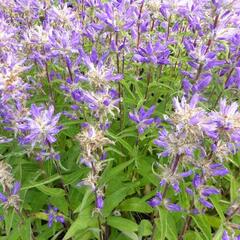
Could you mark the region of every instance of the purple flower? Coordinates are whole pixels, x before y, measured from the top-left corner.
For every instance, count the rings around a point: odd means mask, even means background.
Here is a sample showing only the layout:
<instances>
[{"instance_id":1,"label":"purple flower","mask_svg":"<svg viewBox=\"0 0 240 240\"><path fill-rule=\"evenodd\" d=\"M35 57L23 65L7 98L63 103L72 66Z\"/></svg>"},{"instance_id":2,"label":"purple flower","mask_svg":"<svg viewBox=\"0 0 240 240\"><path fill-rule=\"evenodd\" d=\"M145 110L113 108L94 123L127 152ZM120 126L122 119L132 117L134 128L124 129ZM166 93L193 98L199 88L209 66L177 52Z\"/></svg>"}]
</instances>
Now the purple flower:
<instances>
[{"instance_id":1,"label":"purple flower","mask_svg":"<svg viewBox=\"0 0 240 240\"><path fill-rule=\"evenodd\" d=\"M180 173L180 176L184 178L189 177L191 174L192 176L193 171L192 170L188 170L190 171Z\"/></svg>"},{"instance_id":2,"label":"purple flower","mask_svg":"<svg viewBox=\"0 0 240 240\"><path fill-rule=\"evenodd\" d=\"M171 185L173 189L176 193L179 193L180 192L180 188L179 183L176 179L176 181L172 181Z\"/></svg>"},{"instance_id":3,"label":"purple flower","mask_svg":"<svg viewBox=\"0 0 240 240\"><path fill-rule=\"evenodd\" d=\"M223 164L218 163L214 163L214 164L209 165L209 171L212 176L224 176L229 173L229 170L222 165Z\"/></svg>"},{"instance_id":4,"label":"purple flower","mask_svg":"<svg viewBox=\"0 0 240 240\"><path fill-rule=\"evenodd\" d=\"M177 204L170 203L166 203L165 205L166 209L170 211L171 212L178 212L182 211L182 208Z\"/></svg>"},{"instance_id":5,"label":"purple flower","mask_svg":"<svg viewBox=\"0 0 240 240\"><path fill-rule=\"evenodd\" d=\"M85 64L88 69L87 74L83 76L84 75L79 74L80 79L87 81L95 88L98 89L108 89L111 87L110 83L112 82L116 82L121 81L123 77L122 74L115 74L114 72L115 68L106 63L109 52L107 52L100 57L98 57L97 53L95 48L93 48L90 56L84 53L83 56L83 60Z\"/></svg>"},{"instance_id":6,"label":"purple flower","mask_svg":"<svg viewBox=\"0 0 240 240\"><path fill-rule=\"evenodd\" d=\"M148 201L148 203L151 207L155 207L159 206L162 202L162 196L160 192L156 193L155 197L154 197Z\"/></svg>"},{"instance_id":7,"label":"purple flower","mask_svg":"<svg viewBox=\"0 0 240 240\"><path fill-rule=\"evenodd\" d=\"M193 208L195 209L192 209L191 213L194 215L198 215L200 213L198 209L197 208Z\"/></svg>"},{"instance_id":8,"label":"purple flower","mask_svg":"<svg viewBox=\"0 0 240 240\"><path fill-rule=\"evenodd\" d=\"M138 128L138 132L141 134L143 134L146 128L150 125L155 122L154 118L151 118L151 116L153 113L155 109L155 106L151 106L146 112L142 106L138 112L136 111L133 113L130 112L129 114L129 118L136 123L137 123Z\"/></svg>"},{"instance_id":9,"label":"purple flower","mask_svg":"<svg viewBox=\"0 0 240 240\"><path fill-rule=\"evenodd\" d=\"M208 201L204 198L202 197L200 197L199 200L200 203L204 206L208 208L213 208L214 206Z\"/></svg>"},{"instance_id":10,"label":"purple flower","mask_svg":"<svg viewBox=\"0 0 240 240\"><path fill-rule=\"evenodd\" d=\"M188 194L192 196L193 195L193 191L189 188L188 187L185 189Z\"/></svg>"},{"instance_id":11,"label":"purple flower","mask_svg":"<svg viewBox=\"0 0 240 240\"><path fill-rule=\"evenodd\" d=\"M92 113L93 113L96 118L100 120L101 124L103 123L103 119L104 117L108 117L109 115L114 116L115 114L115 110L119 111L118 106L119 101L120 103L120 99L118 94L116 90L112 89L107 89L109 90L100 90L95 92L91 91L84 91L82 100L87 106Z\"/></svg>"},{"instance_id":12,"label":"purple flower","mask_svg":"<svg viewBox=\"0 0 240 240\"><path fill-rule=\"evenodd\" d=\"M194 177L193 182L192 183L195 189L198 189L204 182L202 178L201 178L199 174L196 174Z\"/></svg>"},{"instance_id":13,"label":"purple flower","mask_svg":"<svg viewBox=\"0 0 240 240\"><path fill-rule=\"evenodd\" d=\"M13 186L12 187L11 191L7 196L2 193L0 193L0 201L2 201L4 208L9 209L7 208L12 207L18 210L19 208L20 200L19 193L21 186L20 182L15 182Z\"/></svg>"},{"instance_id":14,"label":"purple flower","mask_svg":"<svg viewBox=\"0 0 240 240\"><path fill-rule=\"evenodd\" d=\"M239 115L238 108L238 104L235 102L231 103L231 105L227 105L227 103L226 99L221 99L220 102L220 109L219 113L213 113L213 119L215 116L215 119L217 123L219 128L223 128L226 130L232 130L230 129L234 127L234 120L235 122L237 118L238 120Z\"/></svg>"},{"instance_id":15,"label":"purple flower","mask_svg":"<svg viewBox=\"0 0 240 240\"><path fill-rule=\"evenodd\" d=\"M146 46L145 48L140 47L142 48L137 49L135 55L134 53L133 60L134 60L138 62L146 63L161 64L169 64L169 60L168 59L170 54L170 50L164 45L159 42L152 44L150 41Z\"/></svg>"},{"instance_id":16,"label":"purple flower","mask_svg":"<svg viewBox=\"0 0 240 240\"><path fill-rule=\"evenodd\" d=\"M51 205L48 206L48 210L46 210L46 212L48 216L48 226L49 228L52 227L52 226L54 222L58 222L64 224L65 221L63 216L58 213L58 208L54 207Z\"/></svg>"},{"instance_id":17,"label":"purple flower","mask_svg":"<svg viewBox=\"0 0 240 240\"><path fill-rule=\"evenodd\" d=\"M202 74L201 77L198 82L194 85L192 89L193 91L193 93L198 92L202 92L210 83L212 79L212 78L211 74Z\"/></svg>"},{"instance_id":18,"label":"purple flower","mask_svg":"<svg viewBox=\"0 0 240 240\"><path fill-rule=\"evenodd\" d=\"M55 136L58 134L62 127L58 125L59 117L60 119L60 114L58 114L54 116L54 107L50 105L49 109L45 109L42 107L38 107L34 104L32 104L31 107L30 112L30 116L25 118L25 123L23 123L20 127L20 128L25 135L21 140L22 145L23 144L30 144L33 148L36 144L45 145L51 144L57 141Z\"/></svg>"},{"instance_id":19,"label":"purple flower","mask_svg":"<svg viewBox=\"0 0 240 240\"><path fill-rule=\"evenodd\" d=\"M137 17L135 13L133 8L128 4L127 3L126 5L127 1L122 1L117 4L107 3L103 4L102 11L100 11L96 13L96 17L104 23L107 27L116 32L117 32L130 29L135 23Z\"/></svg>"},{"instance_id":20,"label":"purple flower","mask_svg":"<svg viewBox=\"0 0 240 240\"><path fill-rule=\"evenodd\" d=\"M228 140L225 144L225 152L228 152L228 154L235 153L240 141L240 126L239 121L240 113L238 110L238 105L235 101L229 105L227 103L226 99L221 99L220 102L220 108L219 112L211 112L210 116L216 123L218 130L218 135L223 134L225 135L226 139L229 139ZM215 152L219 153L223 152L223 144L220 140L216 146L217 146ZM219 152L218 148L220 148ZM229 150L226 149L228 148Z\"/></svg>"},{"instance_id":21,"label":"purple flower","mask_svg":"<svg viewBox=\"0 0 240 240\"><path fill-rule=\"evenodd\" d=\"M192 85L189 81L189 80L185 78L185 79L182 80L182 86L184 90L184 92L188 95L192 87Z\"/></svg>"},{"instance_id":22,"label":"purple flower","mask_svg":"<svg viewBox=\"0 0 240 240\"><path fill-rule=\"evenodd\" d=\"M6 203L8 199L7 198L3 193L0 193L0 200L4 203L5 201Z\"/></svg>"},{"instance_id":23,"label":"purple flower","mask_svg":"<svg viewBox=\"0 0 240 240\"><path fill-rule=\"evenodd\" d=\"M98 209L102 209L104 205L104 200L102 195L98 195L96 199L96 206Z\"/></svg>"},{"instance_id":24,"label":"purple flower","mask_svg":"<svg viewBox=\"0 0 240 240\"><path fill-rule=\"evenodd\" d=\"M219 190L213 187L204 187L201 191L201 195L204 195L202 196L207 197L214 194L218 194L221 192Z\"/></svg>"},{"instance_id":25,"label":"purple flower","mask_svg":"<svg viewBox=\"0 0 240 240\"><path fill-rule=\"evenodd\" d=\"M21 187L21 186L20 182L15 182L15 185L14 183L13 188L11 192L12 195L17 195Z\"/></svg>"},{"instance_id":26,"label":"purple flower","mask_svg":"<svg viewBox=\"0 0 240 240\"><path fill-rule=\"evenodd\" d=\"M224 231L222 236L222 240L230 240L230 238L227 232L228 231Z\"/></svg>"}]
</instances>

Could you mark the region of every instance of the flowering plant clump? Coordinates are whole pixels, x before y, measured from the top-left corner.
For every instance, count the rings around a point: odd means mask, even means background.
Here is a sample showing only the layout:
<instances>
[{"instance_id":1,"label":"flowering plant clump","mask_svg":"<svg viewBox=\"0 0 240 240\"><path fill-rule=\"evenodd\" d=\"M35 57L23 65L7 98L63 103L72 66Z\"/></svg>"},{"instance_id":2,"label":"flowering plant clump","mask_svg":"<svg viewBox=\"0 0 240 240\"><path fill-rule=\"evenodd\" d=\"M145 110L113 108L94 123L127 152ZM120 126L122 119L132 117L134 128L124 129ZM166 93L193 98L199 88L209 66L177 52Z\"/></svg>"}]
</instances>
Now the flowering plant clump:
<instances>
[{"instance_id":1,"label":"flowering plant clump","mask_svg":"<svg viewBox=\"0 0 240 240\"><path fill-rule=\"evenodd\" d=\"M0 0L0 214L0 239L20 240L49 239L69 240L235 240L240 239L240 128L240 0L21 0Z\"/></svg>"}]
</instances>

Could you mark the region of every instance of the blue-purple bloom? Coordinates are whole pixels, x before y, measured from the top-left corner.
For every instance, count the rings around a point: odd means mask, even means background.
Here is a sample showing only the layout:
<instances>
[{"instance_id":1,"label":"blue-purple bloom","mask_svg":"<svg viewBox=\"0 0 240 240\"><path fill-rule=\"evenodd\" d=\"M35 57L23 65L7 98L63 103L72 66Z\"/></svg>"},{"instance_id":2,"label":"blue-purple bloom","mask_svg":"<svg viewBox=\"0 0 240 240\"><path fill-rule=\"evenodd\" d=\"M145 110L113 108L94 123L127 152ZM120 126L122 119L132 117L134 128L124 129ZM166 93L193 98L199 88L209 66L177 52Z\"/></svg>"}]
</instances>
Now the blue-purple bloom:
<instances>
[{"instance_id":1,"label":"blue-purple bloom","mask_svg":"<svg viewBox=\"0 0 240 240\"><path fill-rule=\"evenodd\" d=\"M96 13L96 17L104 23L106 27L106 30L114 31L115 32L119 32L120 30L125 31L129 29L134 25L136 21L136 17L137 17L132 6L128 4L129 3L126 1L117 2L116 0L115 4L107 3L103 4L103 6L101 10Z\"/></svg>"},{"instance_id":2,"label":"blue-purple bloom","mask_svg":"<svg viewBox=\"0 0 240 240\"><path fill-rule=\"evenodd\" d=\"M156 197L154 197L148 201L148 203L151 207L155 207L159 206L162 202L162 194L159 192L157 192L155 196Z\"/></svg>"},{"instance_id":3,"label":"blue-purple bloom","mask_svg":"<svg viewBox=\"0 0 240 240\"><path fill-rule=\"evenodd\" d=\"M10 193L6 194L0 193L0 200L2 203L4 207L4 208L9 209L7 208L12 207L16 209L17 210L19 210L20 200L19 193L21 186L20 182L15 182L10 191Z\"/></svg>"},{"instance_id":4,"label":"blue-purple bloom","mask_svg":"<svg viewBox=\"0 0 240 240\"><path fill-rule=\"evenodd\" d=\"M54 222L58 222L64 224L65 221L63 216L62 215L58 213L58 208L55 207L51 205L49 205L48 208L48 210L46 210L47 216L48 214L48 226L49 228L52 227L52 226Z\"/></svg>"},{"instance_id":5,"label":"blue-purple bloom","mask_svg":"<svg viewBox=\"0 0 240 240\"><path fill-rule=\"evenodd\" d=\"M204 206L208 208L214 208L213 204L206 200L205 198L201 197L200 196L199 201L203 206Z\"/></svg>"},{"instance_id":6,"label":"blue-purple bloom","mask_svg":"<svg viewBox=\"0 0 240 240\"><path fill-rule=\"evenodd\" d=\"M145 48L141 47L140 48L136 50L136 52L133 57L133 60L143 63L150 63L154 64L163 65L169 64L169 60L170 50L167 48L168 47L163 45L159 42L154 43L156 44L152 44L150 41L146 46Z\"/></svg>"},{"instance_id":7,"label":"blue-purple bloom","mask_svg":"<svg viewBox=\"0 0 240 240\"><path fill-rule=\"evenodd\" d=\"M61 114L59 112L58 114L54 116L54 106L50 106L48 110L43 107L39 107L32 103L30 111L30 116L26 117L24 120L24 122L20 127L25 136L21 138L21 143L24 144L31 144L32 148L33 147L37 144L44 145L52 144L57 141L56 140L56 135L58 134L62 127L58 125L58 122Z\"/></svg>"},{"instance_id":8,"label":"blue-purple bloom","mask_svg":"<svg viewBox=\"0 0 240 240\"><path fill-rule=\"evenodd\" d=\"M102 194L101 194L97 196L96 201L96 208L98 209L102 209L104 205L104 200Z\"/></svg>"},{"instance_id":9,"label":"blue-purple bloom","mask_svg":"<svg viewBox=\"0 0 240 240\"><path fill-rule=\"evenodd\" d=\"M178 212L182 211L181 205L180 207L178 204L175 204L167 202L166 204L165 202L165 205L166 209L170 211L171 212Z\"/></svg>"},{"instance_id":10,"label":"blue-purple bloom","mask_svg":"<svg viewBox=\"0 0 240 240\"><path fill-rule=\"evenodd\" d=\"M217 163L216 163L209 165L209 168L208 168L210 175L215 176L224 176L229 173L229 170L222 165L223 164Z\"/></svg>"},{"instance_id":11,"label":"blue-purple bloom","mask_svg":"<svg viewBox=\"0 0 240 240\"><path fill-rule=\"evenodd\" d=\"M203 195L205 197L209 197L209 196L214 194L218 194L221 192L219 190L213 187L204 187L201 191L201 195Z\"/></svg>"},{"instance_id":12,"label":"blue-purple bloom","mask_svg":"<svg viewBox=\"0 0 240 240\"><path fill-rule=\"evenodd\" d=\"M227 232L228 231L224 231L222 236L222 240L230 240L230 238Z\"/></svg>"},{"instance_id":13,"label":"blue-purple bloom","mask_svg":"<svg viewBox=\"0 0 240 240\"><path fill-rule=\"evenodd\" d=\"M154 123L154 118L151 117L155 109L155 106L151 106L146 112L142 106L139 111L136 111L132 113L130 111L129 116L129 118L136 123L137 123L138 128L138 132L141 134L143 134L146 128L153 123Z\"/></svg>"}]
</instances>

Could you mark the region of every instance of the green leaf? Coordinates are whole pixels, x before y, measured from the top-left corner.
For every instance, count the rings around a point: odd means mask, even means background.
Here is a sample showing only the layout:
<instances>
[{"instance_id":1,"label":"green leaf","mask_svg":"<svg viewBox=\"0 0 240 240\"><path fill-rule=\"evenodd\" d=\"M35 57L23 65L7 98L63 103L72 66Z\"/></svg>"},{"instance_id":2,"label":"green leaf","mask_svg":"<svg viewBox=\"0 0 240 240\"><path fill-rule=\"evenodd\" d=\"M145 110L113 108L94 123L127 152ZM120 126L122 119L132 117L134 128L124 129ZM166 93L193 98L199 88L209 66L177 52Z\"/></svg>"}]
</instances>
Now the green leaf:
<instances>
[{"instance_id":1,"label":"green leaf","mask_svg":"<svg viewBox=\"0 0 240 240\"><path fill-rule=\"evenodd\" d=\"M218 214L222 221L226 220L225 219L224 213L221 206L220 207L219 201L219 197L215 196L212 195L210 198L210 199L216 210Z\"/></svg>"},{"instance_id":2,"label":"green leaf","mask_svg":"<svg viewBox=\"0 0 240 240\"><path fill-rule=\"evenodd\" d=\"M6 235L9 236L11 229L13 225L13 222L15 213L14 209L10 209L12 210L9 210L7 215L5 215L6 232Z\"/></svg>"},{"instance_id":3,"label":"green leaf","mask_svg":"<svg viewBox=\"0 0 240 240\"><path fill-rule=\"evenodd\" d=\"M126 187L124 187L115 192L110 195L106 196L105 202L103 210L103 214L105 217L109 216L112 210L119 205L120 202L122 202L132 189L133 188L129 187L133 185L129 184L131 185Z\"/></svg>"},{"instance_id":4,"label":"green leaf","mask_svg":"<svg viewBox=\"0 0 240 240\"><path fill-rule=\"evenodd\" d=\"M224 231L223 227L221 226L218 230L214 236L212 240L222 240L222 236Z\"/></svg>"},{"instance_id":5,"label":"green leaf","mask_svg":"<svg viewBox=\"0 0 240 240\"><path fill-rule=\"evenodd\" d=\"M152 209L146 202L139 198L130 198L132 199L128 199L121 203L121 205L119 207L120 210L123 211L130 211L144 213L148 213L152 212Z\"/></svg>"},{"instance_id":6,"label":"green leaf","mask_svg":"<svg viewBox=\"0 0 240 240\"><path fill-rule=\"evenodd\" d=\"M217 216L206 215L206 216L208 220L209 225L214 228L218 228L217 229L220 227L221 223L221 219Z\"/></svg>"},{"instance_id":7,"label":"green leaf","mask_svg":"<svg viewBox=\"0 0 240 240\"><path fill-rule=\"evenodd\" d=\"M26 219L25 218L24 223L20 224L19 227L18 232L19 230L19 235L20 235L22 240L31 240L32 238L31 223L31 219Z\"/></svg>"},{"instance_id":8,"label":"green leaf","mask_svg":"<svg viewBox=\"0 0 240 240\"><path fill-rule=\"evenodd\" d=\"M176 224L177 220L176 215L178 214L171 213L171 215L168 211L167 216L167 230L166 235L168 239L169 240L177 240L177 228Z\"/></svg>"},{"instance_id":9,"label":"green leaf","mask_svg":"<svg viewBox=\"0 0 240 240\"><path fill-rule=\"evenodd\" d=\"M122 152L118 150L114 147L110 146L109 146L105 148L106 152L113 152L121 156L121 157L125 157L125 156Z\"/></svg>"},{"instance_id":10,"label":"green leaf","mask_svg":"<svg viewBox=\"0 0 240 240\"><path fill-rule=\"evenodd\" d=\"M56 174L52 176L43 180L43 181L38 182L34 182L30 185L24 186L20 189L22 190L26 190L37 187L53 182L61 178L61 176L57 174Z\"/></svg>"},{"instance_id":11,"label":"green leaf","mask_svg":"<svg viewBox=\"0 0 240 240\"><path fill-rule=\"evenodd\" d=\"M119 137L118 137L112 133L108 132L107 135L112 138L117 142L121 144L126 150L128 150L129 153L132 153L133 149L131 145L127 142L121 138Z\"/></svg>"},{"instance_id":12,"label":"green leaf","mask_svg":"<svg viewBox=\"0 0 240 240\"><path fill-rule=\"evenodd\" d=\"M109 216L111 217L108 217L107 222L108 225L117 229L121 231L122 232L136 232L138 229L138 225L134 222L128 219L120 217L113 216Z\"/></svg>"},{"instance_id":13,"label":"green leaf","mask_svg":"<svg viewBox=\"0 0 240 240\"><path fill-rule=\"evenodd\" d=\"M121 232L130 239L133 240L139 240L139 239L136 233L132 232Z\"/></svg>"},{"instance_id":14,"label":"green leaf","mask_svg":"<svg viewBox=\"0 0 240 240\"><path fill-rule=\"evenodd\" d=\"M64 240L66 240L71 238L76 235L77 232L79 231L87 228L92 220L93 220L93 217L91 215L91 208L85 208L78 216L78 217L73 223L68 230L66 234L63 239Z\"/></svg>"},{"instance_id":15,"label":"green leaf","mask_svg":"<svg viewBox=\"0 0 240 240\"><path fill-rule=\"evenodd\" d=\"M167 211L163 209L159 209L159 219L157 219L155 220L156 228L156 239L163 240L166 238L167 228L168 224L167 221L168 223L167 215Z\"/></svg>"},{"instance_id":16,"label":"green leaf","mask_svg":"<svg viewBox=\"0 0 240 240\"><path fill-rule=\"evenodd\" d=\"M52 196L50 199L50 203L54 206L56 206L59 210L61 212L65 215L68 215L68 201L66 201L65 196ZM71 207L70 205L69 207Z\"/></svg>"},{"instance_id":17,"label":"green leaf","mask_svg":"<svg viewBox=\"0 0 240 240\"><path fill-rule=\"evenodd\" d=\"M83 175L89 171L87 168L80 168L82 169L77 169L77 170L72 172L69 174L63 175L63 180L66 185L75 183L75 182L80 180L78 179L81 179Z\"/></svg>"},{"instance_id":18,"label":"green leaf","mask_svg":"<svg viewBox=\"0 0 240 240\"><path fill-rule=\"evenodd\" d=\"M101 180L102 181L106 183L107 182L112 178L119 174L120 173L134 161L134 159L133 159L131 160L130 160L126 162L122 163L111 169L105 172L104 173L104 174Z\"/></svg>"},{"instance_id":19,"label":"green leaf","mask_svg":"<svg viewBox=\"0 0 240 240\"><path fill-rule=\"evenodd\" d=\"M53 240L58 240L60 235L61 235L64 230L62 230L58 232L50 239Z\"/></svg>"},{"instance_id":20,"label":"green leaf","mask_svg":"<svg viewBox=\"0 0 240 240\"><path fill-rule=\"evenodd\" d=\"M42 212L36 212L38 213L34 213L33 216L35 218L47 221L48 219L48 215L46 213Z\"/></svg>"},{"instance_id":21,"label":"green leaf","mask_svg":"<svg viewBox=\"0 0 240 240\"><path fill-rule=\"evenodd\" d=\"M87 191L86 191L82 200L79 206L75 209L74 213L83 211L84 208L92 203L93 199L92 189L91 191L91 189L87 189ZM92 196L91 200L89 200L90 196Z\"/></svg>"},{"instance_id":22,"label":"green leaf","mask_svg":"<svg viewBox=\"0 0 240 240\"><path fill-rule=\"evenodd\" d=\"M211 240L211 228L208 222L208 221L207 217L203 215L198 215L200 216L192 216L193 219L196 224L201 231L201 232L206 240Z\"/></svg>"},{"instance_id":23,"label":"green leaf","mask_svg":"<svg viewBox=\"0 0 240 240\"><path fill-rule=\"evenodd\" d=\"M232 202L237 199L238 195L238 183L236 179L232 176L231 177L230 184L231 184L230 188L230 192L231 200Z\"/></svg>"},{"instance_id":24,"label":"green leaf","mask_svg":"<svg viewBox=\"0 0 240 240\"><path fill-rule=\"evenodd\" d=\"M150 221L144 219L140 222L138 232L140 237L150 236L152 233L153 226L152 225Z\"/></svg>"},{"instance_id":25,"label":"green leaf","mask_svg":"<svg viewBox=\"0 0 240 240\"><path fill-rule=\"evenodd\" d=\"M185 234L184 239L185 240L194 240L192 239L197 240L203 240L198 232L193 231L189 231Z\"/></svg>"},{"instance_id":26,"label":"green leaf","mask_svg":"<svg viewBox=\"0 0 240 240\"><path fill-rule=\"evenodd\" d=\"M65 194L64 190L60 188L52 188L42 185L43 186L38 186L37 189L44 193L44 194L56 197L64 196Z\"/></svg>"}]
</instances>

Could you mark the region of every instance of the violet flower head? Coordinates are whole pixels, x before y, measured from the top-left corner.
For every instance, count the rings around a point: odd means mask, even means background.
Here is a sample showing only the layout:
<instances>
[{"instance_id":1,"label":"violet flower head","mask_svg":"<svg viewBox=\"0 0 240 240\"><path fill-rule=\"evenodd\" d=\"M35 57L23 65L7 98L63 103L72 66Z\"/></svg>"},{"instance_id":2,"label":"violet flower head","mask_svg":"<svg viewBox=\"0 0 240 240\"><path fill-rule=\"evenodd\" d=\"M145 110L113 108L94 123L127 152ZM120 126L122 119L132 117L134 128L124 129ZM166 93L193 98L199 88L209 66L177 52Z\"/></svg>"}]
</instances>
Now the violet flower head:
<instances>
[{"instance_id":1,"label":"violet flower head","mask_svg":"<svg viewBox=\"0 0 240 240\"><path fill-rule=\"evenodd\" d=\"M152 44L150 41L146 46L145 48L141 47L140 48L136 50L136 52L133 57L133 60L143 63L150 63L154 64L163 65L169 64L169 60L170 50L166 47L168 46L163 45L159 42Z\"/></svg>"},{"instance_id":2,"label":"violet flower head","mask_svg":"<svg viewBox=\"0 0 240 240\"><path fill-rule=\"evenodd\" d=\"M151 106L146 112L142 106L139 111L136 111L133 113L130 112L129 114L129 118L136 123L137 123L138 130L139 134L143 134L146 128L153 123L154 123L155 120L151 116L153 113L155 109L155 106Z\"/></svg>"},{"instance_id":3,"label":"violet flower head","mask_svg":"<svg viewBox=\"0 0 240 240\"><path fill-rule=\"evenodd\" d=\"M240 117L240 113L238 110L239 105L235 102L234 102L229 105L227 104L227 100L225 99L221 99L219 105L220 103L220 107L219 112L212 112L210 116L216 123L218 128L218 135L220 136L224 135L224 141L219 141L217 145L215 145L215 147L214 152L220 153L219 154L219 155L224 152L229 153L227 154L235 153L237 148L239 147L240 141L240 123L239 121Z\"/></svg>"},{"instance_id":4,"label":"violet flower head","mask_svg":"<svg viewBox=\"0 0 240 240\"><path fill-rule=\"evenodd\" d=\"M115 112L115 111L119 111L118 104L121 100L117 91L113 89L108 89L110 90L100 90L95 92L91 91L85 91L83 94L83 102L87 105L89 109L94 115L98 120L99 118L101 123L102 123L110 116L114 117L116 113Z\"/></svg>"},{"instance_id":5,"label":"violet flower head","mask_svg":"<svg viewBox=\"0 0 240 240\"><path fill-rule=\"evenodd\" d=\"M22 131L25 135L21 140L22 145L23 144L31 144L32 148L33 147L37 144L44 145L49 145L55 142L56 142L56 135L58 134L62 127L58 125L58 122L60 117L60 113L56 115L54 115L54 107L50 105L49 109L45 109L42 107L38 107L34 104L32 104L30 111L30 116L25 118L25 123L21 126L20 127Z\"/></svg>"},{"instance_id":6,"label":"violet flower head","mask_svg":"<svg viewBox=\"0 0 240 240\"><path fill-rule=\"evenodd\" d=\"M174 97L173 103L175 111L168 117L166 115L165 119L171 126L171 130L161 129L159 133L159 137L153 142L157 145L163 148L163 152L160 155L165 157L170 155L172 156L181 155L185 155L189 157L193 157L195 150L200 150L203 155L205 151L202 145L203 139L207 137L214 138L216 137L216 125L214 121L209 118L207 112L202 108L197 106L200 99L200 95L195 94L188 103L184 97L180 100Z\"/></svg>"},{"instance_id":7,"label":"violet flower head","mask_svg":"<svg viewBox=\"0 0 240 240\"><path fill-rule=\"evenodd\" d=\"M20 182L15 182L13 186L12 187L10 194L8 195L7 196L2 193L0 193L0 200L2 203L4 208L7 209L11 207L15 208L17 210L19 209L20 201L19 193L21 186Z\"/></svg>"},{"instance_id":8,"label":"violet flower head","mask_svg":"<svg viewBox=\"0 0 240 240\"><path fill-rule=\"evenodd\" d=\"M222 240L230 240L230 238L227 232L228 231L224 231L222 236Z\"/></svg>"},{"instance_id":9,"label":"violet flower head","mask_svg":"<svg viewBox=\"0 0 240 240\"><path fill-rule=\"evenodd\" d=\"M7 197L2 193L0 193L0 199L2 203L8 202L6 201L8 200Z\"/></svg>"},{"instance_id":10,"label":"violet flower head","mask_svg":"<svg viewBox=\"0 0 240 240\"><path fill-rule=\"evenodd\" d=\"M96 207L99 211L100 210L104 207L104 194L102 190L100 189L99 188L96 192Z\"/></svg>"},{"instance_id":11,"label":"violet flower head","mask_svg":"<svg viewBox=\"0 0 240 240\"><path fill-rule=\"evenodd\" d=\"M109 2L104 4L101 11L100 11L96 13L96 17L105 24L106 28L106 30L114 31L115 32L119 32L120 30L125 31L129 29L135 24L137 16L132 6L128 4L127 5L127 1L120 1L122 2L117 2L113 4Z\"/></svg>"},{"instance_id":12,"label":"violet flower head","mask_svg":"<svg viewBox=\"0 0 240 240\"><path fill-rule=\"evenodd\" d=\"M158 165L160 168L161 174L159 174L159 178L161 179L160 184L161 187L166 186L164 187L169 186L167 187L171 186L175 193L176 194L180 193L181 189L180 188L180 181L184 181L183 180L191 175L192 175L192 170L187 171L185 172L179 173L177 172L173 174L171 169L167 167L159 165Z\"/></svg>"},{"instance_id":13,"label":"violet flower head","mask_svg":"<svg viewBox=\"0 0 240 240\"><path fill-rule=\"evenodd\" d=\"M96 206L98 209L102 209L104 205L104 201L102 196L98 196L96 200Z\"/></svg>"},{"instance_id":14,"label":"violet flower head","mask_svg":"<svg viewBox=\"0 0 240 240\"><path fill-rule=\"evenodd\" d=\"M55 207L51 205L49 205L48 207L48 211L47 209L46 212L48 216L48 227L51 228L54 222L58 222L64 224L65 221L63 216L62 215L58 213L58 208Z\"/></svg>"},{"instance_id":15,"label":"violet flower head","mask_svg":"<svg viewBox=\"0 0 240 240\"><path fill-rule=\"evenodd\" d=\"M238 104L235 102L231 103L231 105L227 105L227 100L225 99L221 99L219 104L220 106L220 108L219 113L213 114L213 118L215 115L216 119L217 124L218 122L218 127L224 128L226 130L230 130L236 127L240 127L238 124L239 120L238 121L240 114L238 110Z\"/></svg>"},{"instance_id":16,"label":"violet flower head","mask_svg":"<svg viewBox=\"0 0 240 240\"><path fill-rule=\"evenodd\" d=\"M213 187L204 187L201 191L201 195L205 197L209 197L211 195L218 194L221 192L219 190Z\"/></svg>"},{"instance_id":17,"label":"violet flower head","mask_svg":"<svg viewBox=\"0 0 240 240\"><path fill-rule=\"evenodd\" d=\"M85 55L84 53L83 60L85 64L88 68L88 72L87 72L86 76L80 76L81 79L87 81L96 89L107 89L111 87L110 83L113 82L119 81L124 77L120 74L114 74L114 67L110 66L107 65L106 60L109 54L108 52L107 52L101 56L103 57L98 57L95 47L94 49L93 47L91 55L89 57L86 53Z\"/></svg>"},{"instance_id":18,"label":"violet flower head","mask_svg":"<svg viewBox=\"0 0 240 240\"><path fill-rule=\"evenodd\" d=\"M205 182L203 180L199 174L196 174L194 177L193 182L192 182L195 189L197 189Z\"/></svg>"},{"instance_id":19,"label":"violet flower head","mask_svg":"<svg viewBox=\"0 0 240 240\"><path fill-rule=\"evenodd\" d=\"M155 196L151 199L148 201L148 203L151 207L155 207L159 206L162 202L162 194L159 192L157 192Z\"/></svg>"},{"instance_id":20,"label":"violet flower head","mask_svg":"<svg viewBox=\"0 0 240 240\"><path fill-rule=\"evenodd\" d=\"M205 198L201 197L200 196L199 201L203 206L204 206L208 208L214 208L213 204L206 200Z\"/></svg>"},{"instance_id":21,"label":"violet flower head","mask_svg":"<svg viewBox=\"0 0 240 240\"><path fill-rule=\"evenodd\" d=\"M192 184L194 188L199 195L199 202L205 207L209 208L213 208L214 207L212 203L208 201L208 197L212 195L219 194L220 192L219 190L214 187L210 186L206 186L204 185L204 181L202 177L198 174L196 174L193 179Z\"/></svg>"},{"instance_id":22,"label":"violet flower head","mask_svg":"<svg viewBox=\"0 0 240 240\"><path fill-rule=\"evenodd\" d=\"M178 204L170 203L168 200L165 204L166 209L170 211L171 212L178 212L182 211L181 205L180 207Z\"/></svg>"},{"instance_id":23,"label":"violet flower head","mask_svg":"<svg viewBox=\"0 0 240 240\"><path fill-rule=\"evenodd\" d=\"M209 165L208 172L209 172L211 176L224 176L229 173L229 170L222 165L223 164L218 163L214 163L214 164Z\"/></svg>"}]
</instances>

